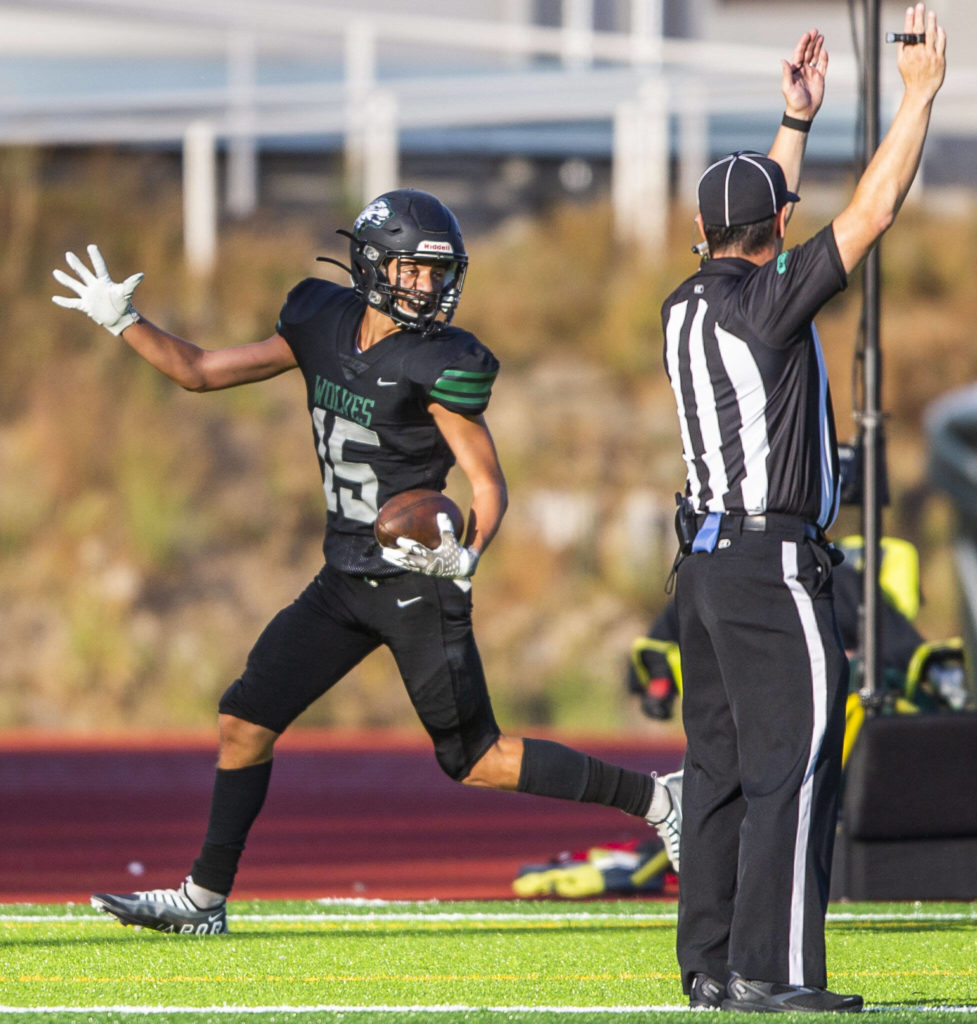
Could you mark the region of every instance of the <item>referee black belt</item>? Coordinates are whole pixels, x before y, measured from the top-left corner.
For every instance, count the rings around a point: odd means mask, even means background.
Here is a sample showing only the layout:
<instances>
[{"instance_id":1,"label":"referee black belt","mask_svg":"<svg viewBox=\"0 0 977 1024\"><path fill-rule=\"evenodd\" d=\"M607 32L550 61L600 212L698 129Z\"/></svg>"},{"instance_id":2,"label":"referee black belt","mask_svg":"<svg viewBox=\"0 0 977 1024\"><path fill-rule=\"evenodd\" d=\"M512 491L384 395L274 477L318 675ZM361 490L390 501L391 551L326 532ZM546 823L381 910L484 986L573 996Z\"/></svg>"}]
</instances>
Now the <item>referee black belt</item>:
<instances>
[{"instance_id":1,"label":"referee black belt","mask_svg":"<svg viewBox=\"0 0 977 1024\"><path fill-rule=\"evenodd\" d=\"M781 513L750 514L721 513L720 531L743 533L748 532L765 533L775 531L801 528L806 538L819 540L823 539L823 533L820 528L798 516ZM701 528L706 520L708 513L696 513L697 527Z\"/></svg>"}]
</instances>

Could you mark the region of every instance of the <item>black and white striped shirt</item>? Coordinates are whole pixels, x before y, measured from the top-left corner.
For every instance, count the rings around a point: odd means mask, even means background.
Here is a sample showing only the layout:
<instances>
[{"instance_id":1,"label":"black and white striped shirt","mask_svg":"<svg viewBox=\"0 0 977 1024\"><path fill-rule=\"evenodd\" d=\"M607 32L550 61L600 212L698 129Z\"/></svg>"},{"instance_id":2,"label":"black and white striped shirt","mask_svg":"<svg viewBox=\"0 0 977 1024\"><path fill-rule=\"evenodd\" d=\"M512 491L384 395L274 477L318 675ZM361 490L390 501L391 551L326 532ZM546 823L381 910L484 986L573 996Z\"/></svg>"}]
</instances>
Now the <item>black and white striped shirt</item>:
<instances>
[{"instance_id":1,"label":"black and white striped shirt","mask_svg":"<svg viewBox=\"0 0 977 1024\"><path fill-rule=\"evenodd\" d=\"M847 278L829 225L806 243L785 252L761 267L741 258L711 259L669 296L662 308L666 368L676 399L688 477L687 492L698 511L756 514L774 512L797 515L826 529L834 520L839 504L838 456L830 392L820 344L812 318L827 300L847 286Z\"/></svg>"}]
</instances>

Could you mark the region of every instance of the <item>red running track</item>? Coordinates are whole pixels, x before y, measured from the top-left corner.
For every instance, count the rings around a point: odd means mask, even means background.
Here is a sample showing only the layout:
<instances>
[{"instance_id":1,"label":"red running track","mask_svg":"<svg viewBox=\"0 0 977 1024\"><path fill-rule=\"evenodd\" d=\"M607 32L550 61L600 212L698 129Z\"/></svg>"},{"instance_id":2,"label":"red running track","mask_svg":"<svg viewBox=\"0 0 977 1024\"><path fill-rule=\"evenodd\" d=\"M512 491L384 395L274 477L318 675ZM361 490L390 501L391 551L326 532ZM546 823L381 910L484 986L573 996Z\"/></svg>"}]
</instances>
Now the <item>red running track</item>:
<instances>
[{"instance_id":1,"label":"red running track","mask_svg":"<svg viewBox=\"0 0 977 1024\"><path fill-rule=\"evenodd\" d=\"M521 865L547 861L557 853L642 835L642 824L608 808L463 787L442 775L424 738L297 731L279 741L269 795L249 841L235 885L234 898L498 899L512 897L511 883ZM199 736L146 742L126 740L83 741L35 736L4 737L0 746L0 902L87 902L90 893L174 886L185 876L200 846L208 812L214 760L214 741ZM596 756L636 770L669 772L681 762L682 745L649 747L648 742L610 743L606 741L574 744Z\"/></svg>"}]
</instances>

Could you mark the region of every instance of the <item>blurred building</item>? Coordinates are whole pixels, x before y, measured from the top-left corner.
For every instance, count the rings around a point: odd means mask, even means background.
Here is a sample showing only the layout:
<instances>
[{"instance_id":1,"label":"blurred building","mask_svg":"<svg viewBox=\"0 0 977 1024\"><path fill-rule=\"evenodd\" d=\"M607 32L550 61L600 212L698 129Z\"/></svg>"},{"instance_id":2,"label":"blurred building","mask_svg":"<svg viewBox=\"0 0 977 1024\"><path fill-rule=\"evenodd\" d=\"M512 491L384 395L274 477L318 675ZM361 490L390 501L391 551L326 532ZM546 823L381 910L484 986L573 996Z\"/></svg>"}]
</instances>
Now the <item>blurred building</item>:
<instances>
[{"instance_id":1,"label":"blurred building","mask_svg":"<svg viewBox=\"0 0 977 1024\"><path fill-rule=\"evenodd\" d=\"M809 168L850 168L860 159L861 5L842 0L429 0L419 8L394 0L170 0L0 0L0 142L8 145L157 147L182 155L185 180L188 257L202 268L212 259L219 217L248 215L261 201L322 202L324 168L340 161L339 187L331 177L328 190L350 206L406 180L436 187L469 223L535 208L559 198L611 195L619 232L640 241L660 237L670 197L691 198L698 173L710 157L733 148L767 146L780 114L779 62L804 28L824 30L831 53L829 96L809 145ZM939 12L951 35L951 73L938 106L922 176L924 186L969 187L977 137L977 6L970 0L943 0ZM894 58L883 45L883 126L899 91ZM901 29L904 5L884 0L882 28Z\"/></svg>"}]
</instances>

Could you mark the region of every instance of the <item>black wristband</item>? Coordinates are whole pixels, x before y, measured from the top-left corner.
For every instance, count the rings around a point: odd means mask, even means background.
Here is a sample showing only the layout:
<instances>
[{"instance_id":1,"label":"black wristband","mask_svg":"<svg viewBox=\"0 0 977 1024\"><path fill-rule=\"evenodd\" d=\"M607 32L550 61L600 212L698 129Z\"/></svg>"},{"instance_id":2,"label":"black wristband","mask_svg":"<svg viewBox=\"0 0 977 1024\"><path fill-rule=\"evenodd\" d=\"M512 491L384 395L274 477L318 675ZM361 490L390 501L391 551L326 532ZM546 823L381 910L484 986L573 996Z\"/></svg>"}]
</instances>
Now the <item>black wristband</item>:
<instances>
[{"instance_id":1,"label":"black wristband","mask_svg":"<svg viewBox=\"0 0 977 1024\"><path fill-rule=\"evenodd\" d=\"M809 133L812 122L800 119L794 118L785 113L781 121L782 126L805 133Z\"/></svg>"}]
</instances>

